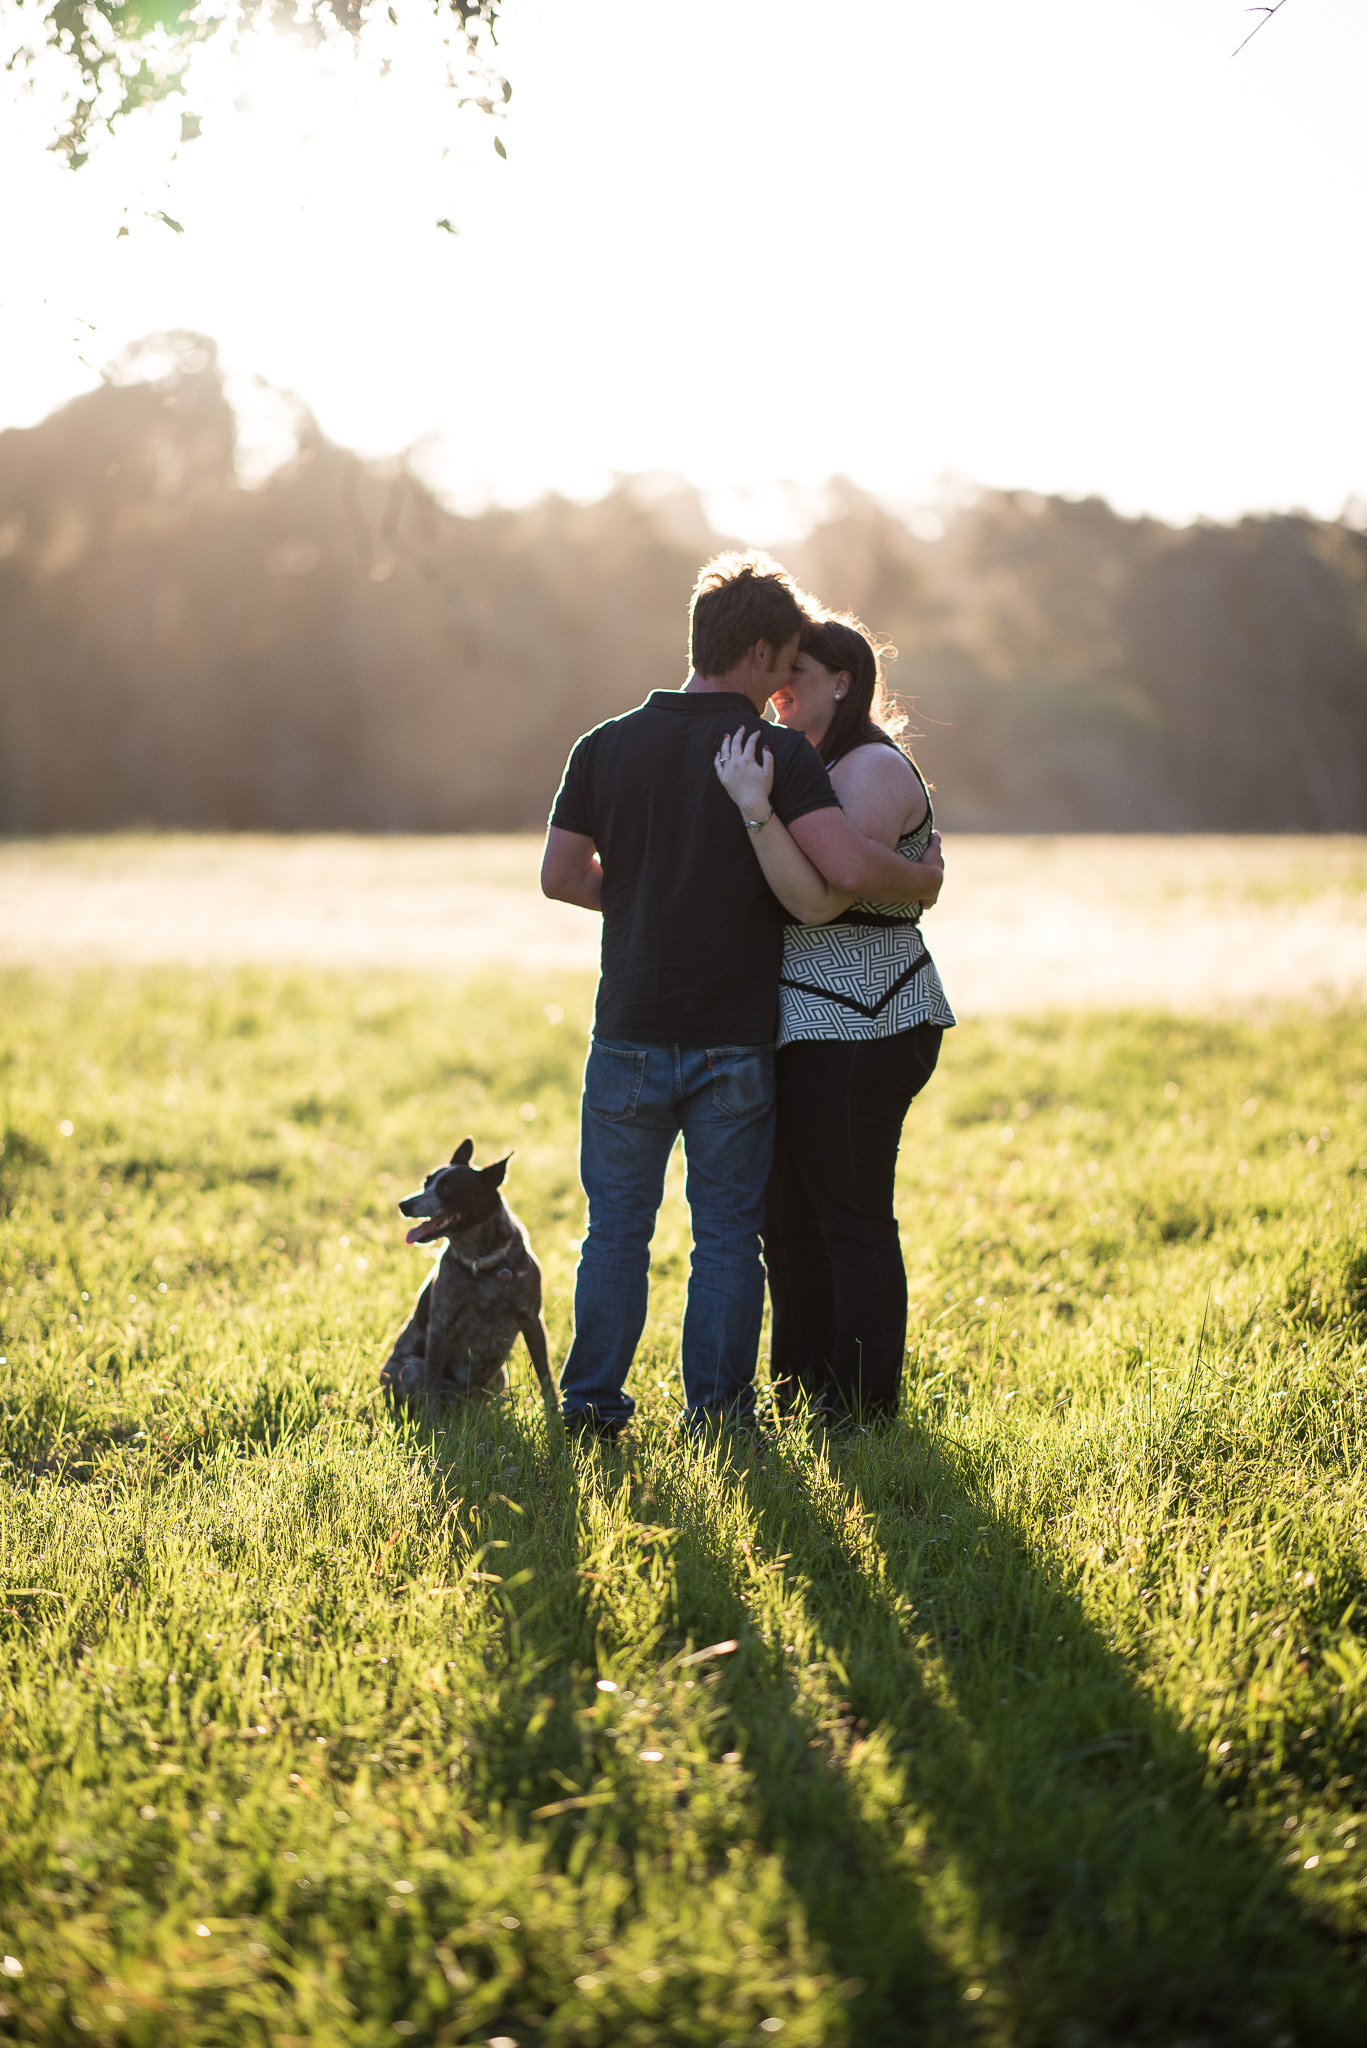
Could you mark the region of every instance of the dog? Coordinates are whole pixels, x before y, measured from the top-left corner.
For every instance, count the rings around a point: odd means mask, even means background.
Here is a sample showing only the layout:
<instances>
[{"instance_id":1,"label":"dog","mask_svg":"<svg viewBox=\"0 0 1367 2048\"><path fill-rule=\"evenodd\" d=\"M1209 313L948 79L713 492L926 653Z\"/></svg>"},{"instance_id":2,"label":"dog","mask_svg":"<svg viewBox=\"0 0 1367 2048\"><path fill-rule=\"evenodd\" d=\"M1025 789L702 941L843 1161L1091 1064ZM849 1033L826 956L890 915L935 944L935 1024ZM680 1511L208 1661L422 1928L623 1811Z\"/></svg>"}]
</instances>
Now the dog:
<instances>
[{"instance_id":1,"label":"dog","mask_svg":"<svg viewBox=\"0 0 1367 2048\"><path fill-rule=\"evenodd\" d=\"M499 1195L510 1155L482 1169L472 1166L473 1140L466 1137L448 1164L429 1173L422 1188L398 1202L400 1214L415 1221L406 1238L410 1245L448 1240L380 1374L380 1384L392 1406L429 1412L447 1401L483 1401L508 1390L507 1360L518 1335L522 1334L545 1399L554 1404L546 1331L542 1315L542 1274L523 1227Z\"/></svg>"}]
</instances>

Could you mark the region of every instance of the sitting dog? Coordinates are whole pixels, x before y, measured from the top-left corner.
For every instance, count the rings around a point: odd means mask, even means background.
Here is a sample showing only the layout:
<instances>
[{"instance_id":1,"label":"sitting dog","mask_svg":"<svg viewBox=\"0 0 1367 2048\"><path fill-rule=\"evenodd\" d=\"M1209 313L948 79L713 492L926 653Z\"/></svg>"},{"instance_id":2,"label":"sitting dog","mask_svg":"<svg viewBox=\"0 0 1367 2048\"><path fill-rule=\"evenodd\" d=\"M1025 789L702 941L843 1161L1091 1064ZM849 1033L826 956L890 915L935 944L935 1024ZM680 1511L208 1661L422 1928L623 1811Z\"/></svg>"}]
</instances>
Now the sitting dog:
<instances>
[{"instance_id":1,"label":"sitting dog","mask_svg":"<svg viewBox=\"0 0 1367 2048\"><path fill-rule=\"evenodd\" d=\"M472 1167L473 1141L467 1137L447 1165L429 1174L422 1188L397 1204L402 1216L419 1219L406 1235L409 1245L448 1240L380 1374L380 1383L392 1404L427 1411L451 1399L479 1400L508 1390L507 1360L519 1332L523 1336L545 1398L554 1401L546 1332L542 1316L542 1276L523 1229L498 1192L505 1176L507 1157L480 1170Z\"/></svg>"}]
</instances>

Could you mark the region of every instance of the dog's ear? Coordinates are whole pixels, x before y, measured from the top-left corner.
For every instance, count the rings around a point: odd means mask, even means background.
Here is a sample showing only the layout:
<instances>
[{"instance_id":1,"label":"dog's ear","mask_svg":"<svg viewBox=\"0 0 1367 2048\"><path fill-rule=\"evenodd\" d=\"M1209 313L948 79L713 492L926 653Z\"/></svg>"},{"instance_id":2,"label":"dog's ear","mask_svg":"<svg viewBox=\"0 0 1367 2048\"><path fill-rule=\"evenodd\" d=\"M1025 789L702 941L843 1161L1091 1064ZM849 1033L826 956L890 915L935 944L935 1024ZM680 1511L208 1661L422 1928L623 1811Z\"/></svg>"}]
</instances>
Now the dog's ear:
<instances>
[{"instance_id":1,"label":"dog's ear","mask_svg":"<svg viewBox=\"0 0 1367 2048\"><path fill-rule=\"evenodd\" d=\"M467 1165L471 1160L474 1148L473 1139L468 1136L458 1147L452 1156L450 1165Z\"/></svg>"},{"instance_id":2,"label":"dog's ear","mask_svg":"<svg viewBox=\"0 0 1367 2048\"><path fill-rule=\"evenodd\" d=\"M488 1180L494 1188L501 1185L504 1179L507 1166L513 1154L509 1153L504 1158L481 1169L482 1176Z\"/></svg>"}]
</instances>

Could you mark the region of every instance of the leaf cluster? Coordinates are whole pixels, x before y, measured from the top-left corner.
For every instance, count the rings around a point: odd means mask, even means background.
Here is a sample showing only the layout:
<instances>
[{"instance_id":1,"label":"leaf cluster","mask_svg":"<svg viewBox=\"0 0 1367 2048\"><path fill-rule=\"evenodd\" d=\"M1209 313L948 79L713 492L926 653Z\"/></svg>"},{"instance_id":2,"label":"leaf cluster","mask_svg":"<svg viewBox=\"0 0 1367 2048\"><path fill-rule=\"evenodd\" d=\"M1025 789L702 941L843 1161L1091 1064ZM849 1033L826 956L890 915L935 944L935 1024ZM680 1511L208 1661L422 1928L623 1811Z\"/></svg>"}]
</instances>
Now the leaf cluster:
<instances>
[{"instance_id":1,"label":"leaf cluster","mask_svg":"<svg viewBox=\"0 0 1367 2048\"><path fill-rule=\"evenodd\" d=\"M74 169L85 165L97 140L128 115L178 97L188 102L181 124L181 141L193 140L200 132L201 116L189 103L189 71L198 47L223 35L238 41L254 29L265 28L318 43L344 35L360 45L378 9L362 0L207 0L16 0L19 18L33 29L8 55L7 69L30 68L42 58L55 58L66 80L59 126L52 145ZM504 0L427 0L436 15L451 20L448 75L453 86L476 85L463 96L491 112L510 97L510 83L486 64L477 37L485 30L493 41ZM383 11L396 26L399 14L391 3Z\"/></svg>"}]
</instances>

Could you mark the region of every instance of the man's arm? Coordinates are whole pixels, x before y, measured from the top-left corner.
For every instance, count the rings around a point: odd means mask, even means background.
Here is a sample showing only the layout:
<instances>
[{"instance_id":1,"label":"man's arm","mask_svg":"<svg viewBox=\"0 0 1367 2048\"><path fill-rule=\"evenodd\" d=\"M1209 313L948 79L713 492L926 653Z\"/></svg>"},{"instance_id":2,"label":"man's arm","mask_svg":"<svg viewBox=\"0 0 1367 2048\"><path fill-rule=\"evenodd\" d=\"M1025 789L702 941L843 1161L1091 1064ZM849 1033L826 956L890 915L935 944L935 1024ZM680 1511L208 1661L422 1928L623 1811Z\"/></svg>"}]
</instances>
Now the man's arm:
<instances>
[{"instance_id":1,"label":"man's arm","mask_svg":"<svg viewBox=\"0 0 1367 2048\"><path fill-rule=\"evenodd\" d=\"M789 834L829 884L852 901L935 903L944 877L936 836L921 861L907 860L888 847L879 845L856 831L842 809L831 807L805 813L788 825Z\"/></svg>"},{"instance_id":2,"label":"man's arm","mask_svg":"<svg viewBox=\"0 0 1367 2048\"><path fill-rule=\"evenodd\" d=\"M541 871L541 887L544 895L601 914L603 873L592 838L551 825L548 829Z\"/></svg>"}]
</instances>

